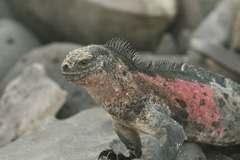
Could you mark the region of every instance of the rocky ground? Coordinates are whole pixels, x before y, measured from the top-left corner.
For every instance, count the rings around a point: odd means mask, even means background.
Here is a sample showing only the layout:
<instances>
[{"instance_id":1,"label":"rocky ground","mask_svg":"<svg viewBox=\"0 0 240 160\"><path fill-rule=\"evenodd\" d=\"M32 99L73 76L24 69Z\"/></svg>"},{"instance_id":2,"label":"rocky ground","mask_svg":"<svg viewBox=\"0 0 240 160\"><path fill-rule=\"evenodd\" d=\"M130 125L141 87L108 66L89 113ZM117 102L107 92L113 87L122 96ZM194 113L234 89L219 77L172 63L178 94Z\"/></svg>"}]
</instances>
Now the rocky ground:
<instances>
[{"instance_id":1,"label":"rocky ground","mask_svg":"<svg viewBox=\"0 0 240 160\"><path fill-rule=\"evenodd\" d=\"M96 160L100 151L109 147L117 148L123 152L127 151L112 131L110 119L84 90L67 83L61 75L60 64L68 52L89 43L102 43L114 37L121 37L130 41L138 50L143 60L157 61L163 59L178 61L184 61L222 74L240 83L240 0L234 0L130 0L123 0L114 2L110 0L53 0L49 1L35 0L0 0L0 160L60 160ZM176 160L240 160L240 146L222 148L191 143L185 143L179 152ZM154 139L143 134L143 160L150 160L169 159L166 157L159 157L157 153L157 146Z\"/></svg>"}]
</instances>

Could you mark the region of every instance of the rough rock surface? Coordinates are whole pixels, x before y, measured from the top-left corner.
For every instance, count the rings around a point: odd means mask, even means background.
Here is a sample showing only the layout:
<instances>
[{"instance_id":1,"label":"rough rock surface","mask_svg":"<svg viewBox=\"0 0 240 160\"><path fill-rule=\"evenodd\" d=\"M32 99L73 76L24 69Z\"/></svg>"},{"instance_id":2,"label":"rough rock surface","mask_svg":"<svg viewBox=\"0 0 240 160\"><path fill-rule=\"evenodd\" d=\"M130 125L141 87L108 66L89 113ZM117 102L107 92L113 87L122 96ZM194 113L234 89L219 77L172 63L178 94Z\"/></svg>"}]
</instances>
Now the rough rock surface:
<instances>
[{"instance_id":1,"label":"rough rock surface","mask_svg":"<svg viewBox=\"0 0 240 160\"><path fill-rule=\"evenodd\" d=\"M45 73L42 65L38 64L34 64L31 66L26 67L22 73L8 84L2 97L0 100L0 146L5 145L23 135L38 127L55 116L56 113L63 104L66 98L67 93L60 88L56 83L48 78Z\"/></svg>"},{"instance_id":2,"label":"rough rock surface","mask_svg":"<svg viewBox=\"0 0 240 160\"><path fill-rule=\"evenodd\" d=\"M33 50L29 53L20 59L12 68L9 72L3 79L1 84L0 85L0 93L9 81L17 76L22 70L25 66L28 66L34 63L40 63L44 65L46 69L48 76L58 83L63 89L69 92L67 100L64 106L60 111L58 115L59 118L65 118L70 116L78 112L82 109L87 108L94 105L95 103L94 102L88 94L82 89L73 85L68 83L62 76L60 67L63 60L68 52L74 49L81 47L80 45L67 43L53 43L55 44L50 44Z\"/></svg>"},{"instance_id":3,"label":"rough rock surface","mask_svg":"<svg viewBox=\"0 0 240 160\"><path fill-rule=\"evenodd\" d=\"M117 147L121 144L112 129L110 119L104 111L100 108L93 108L82 112L75 116L63 121L58 121L58 120L50 122L44 127L39 130L38 131L23 137L5 147L0 150L0 159L9 160L49 160L47 159L56 160L96 160L98 156L101 151L110 147L114 148L120 152L124 152L124 147ZM148 136L143 136L143 155L142 160L156 160L160 159L157 153L157 148L156 139ZM167 160L167 157L160 157L162 158Z\"/></svg>"},{"instance_id":4,"label":"rough rock surface","mask_svg":"<svg viewBox=\"0 0 240 160\"><path fill-rule=\"evenodd\" d=\"M191 143L185 143L180 149L180 150L176 159L177 160L207 160L206 157L201 149L197 144Z\"/></svg>"},{"instance_id":5,"label":"rough rock surface","mask_svg":"<svg viewBox=\"0 0 240 160\"><path fill-rule=\"evenodd\" d=\"M10 4L16 13L15 15L27 24L46 40L62 40L80 42L81 44L92 43L102 43L114 37L119 36L133 42L137 47L142 49L151 48L156 45L161 34L172 20L176 13L176 0L130 0L113 1L111 0L73 0L69 1L63 0L53 0L49 1L35 0L10 0Z\"/></svg>"},{"instance_id":6,"label":"rough rock surface","mask_svg":"<svg viewBox=\"0 0 240 160\"><path fill-rule=\"evenodd\" d=\"M35 47L39 45L39 42L34 35L20 24L19 23L9 19L1 19L0 22L0 73L0 80L3 78L8 71L16 62L19 58L25 54L30 50Z\"/></svg>"},{"instance_id":7,"label":"rough rock surface","mask_svg":"<svg viewBox=\"0 0 240 160\"><path fill-rule=\"evenodd\" d=\"M1 149L0 152L0 159L7 160L96 160L99 153L105 148L107 148L112 139L116 138L112 131L110 121L108 121L107 116L101 109L96 108L84 111L77 115L69 119L62 121L54 121L50 122L44 127L43 127L38 131L28 135L22 137L18 140Z\"/></svg>"}]
</instances>

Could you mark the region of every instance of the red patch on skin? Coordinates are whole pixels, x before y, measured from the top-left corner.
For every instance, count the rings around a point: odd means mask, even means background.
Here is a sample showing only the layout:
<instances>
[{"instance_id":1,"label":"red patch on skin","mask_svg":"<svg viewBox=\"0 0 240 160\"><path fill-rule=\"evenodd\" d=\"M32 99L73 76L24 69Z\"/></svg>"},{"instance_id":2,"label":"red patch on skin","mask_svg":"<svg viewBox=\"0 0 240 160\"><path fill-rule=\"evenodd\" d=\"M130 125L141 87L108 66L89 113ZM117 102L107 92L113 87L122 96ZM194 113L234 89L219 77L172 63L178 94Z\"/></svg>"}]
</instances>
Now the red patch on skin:
<instances>
[{"instance_id":1,"label":"red patch on skin","mask_svg":"<svg viewBox=\"0 0 240 160\"><path fill-rule=\"evenodd\" d=\"M142 80L149 82L163 89L167 96L170 102L171 103L176 104L179 100L183 102L185 102L186 112L187 110L189 120L196 122L205 126L206 128L212 126L216 121L217 123L220 119L220 114L216 105L214 101L214 93L213 89L209 86L204 84L179 79L173 80L169 80L165 78L158 75L156 76L150 76L142 73L138 73L136 76Z\"/></svg>"}]
</instances>

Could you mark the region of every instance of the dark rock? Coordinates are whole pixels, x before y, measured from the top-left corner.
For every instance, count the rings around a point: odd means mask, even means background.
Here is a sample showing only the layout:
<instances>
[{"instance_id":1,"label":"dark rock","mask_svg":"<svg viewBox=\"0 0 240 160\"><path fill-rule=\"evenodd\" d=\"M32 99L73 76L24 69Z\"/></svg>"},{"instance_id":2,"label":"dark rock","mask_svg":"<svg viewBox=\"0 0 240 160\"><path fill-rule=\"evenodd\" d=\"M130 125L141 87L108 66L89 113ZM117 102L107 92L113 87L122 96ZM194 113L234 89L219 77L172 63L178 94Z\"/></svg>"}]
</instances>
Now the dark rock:
<instances>
[{"instance_id":1,"label":"dark rock","mask_svg":"<svg viewBox=\"0 0 240 160\"><path fill-rule=\"evenodd\" d=\"M239 61L240 57L238 54L220 46L206 44L202 44L197 46L195 46L194 50L190 50L188 56L188 58L186 58L187 62L193 64L197 66L200 66L204 68L223 75L237 82L240 82L240 77L239 79L240 71L240 65Z\"/></svg>"},{"instance_id":2,"label":"dark rock","mask_svg":"<svg viewBox=\"0 0 240 160\"><path fill-rule=\"evenodd\" d=\"M203 152L201 148L196 144L192 143L185 143L180 149L180 150L176 158L176 160L207 160L206 157Z\"/></svg>"},{"instance_id":3,"label":"dark rock","mask_svg":"<svg viewBox=\"0 0 240 160\"><path fill-rule=\"evenodd\" d=\"M54 80L64 89L69 92L67 100L64 106L60 111L57 116L59 119L65 118L77 113L81 110L85 108L87 108L94 105L95 104L93 100L88 95L84 90L78 87L68 83L62 76L60 67L63 59L64 59L66 54L70 51L77 48L81 47L80 45L63 43L54 43L56 44L51 44L46 46L35 49L20 59L3 79L1 84L0 85L0 93L4 88L9 81L14 78L21 72L23 68L37 62L42 64L45 66L48 76Z\"/></svg>"},{"instance_id":4,"label":"dark rock","mask_svg":"<svg viewBox=\"0 0 240 160\"><path fill-rule=\"evenodd\" d=\"M1 83L1 79L5 77L5 75L8 71L16 62L19 58L25 54L30 50L35 47L39 45L39 42L34 35L20 24L12 20L8 19L1 19L0 22L0 73L0 81Z\"/></svg>"},{"instance_id":5,"label":"dark rock","mask_svg":"<svg viewBox=\"0 0 240 160\"><path fill-rule=\"evenodd\" d=\"M235 153L231 155L231 158L234 160L240 160L240 150L239 153Z\"/></svg>"},{"instance_id":6,"label":"dark rock","mask_svg":"<svg viewBox=\"0 0 240 160\"><path fill-rule=\"evenodd\" d=\"M161 41L156 50L155 53L163 55L176 55L177 53L177 48L176 43L172 35L170 34L166 34L162 37Z\"/></svg>"},{"instance_id":7,"label":"dark rock","mask_svg":"<svg viewBox=\"0 0 240 160\"><path fill-rule=\"evenodd\" d=\"M235 160L233 159L232 158L227 156L220 153L209 153L211 154L207 155L208 160Z\"/></svg>"},{"instance_id":8,"label":"dark rock","mask_svg":"<svg viewBox=\"0 0 240 160\"><path fill-rule=\"evenodd\" d=\"M202 16L200 2L195 0L196 1L190 0L178 0L178 15L176 19L176 21L177 27L176 25L177 30L187 29L192 30L193 30L198 26L202 19Z\"/></svg>"},{"instance_id":9,"label":"dark rock","mask_svg":"<svg viewBox=\"0 0 240 160\"><path fill-rule=\"evenodd\" d=\"M137 48L144 49L151 49L158 44L159 37L173 19L176 13L176 4L175 0L170 0L166 1L162 0L130 0L113 1L109 0L70 0L72 1L58 0L45 1L39 0L10 0L11 6L16 13L16 16L27 24L45 40L60 40L80 42L81 44L92 43L102 43L114 37L118 36L126 39L133 43Z\"/></svg>"},{"instance_id":10,"label":"dark rock","mask_svg":"<svg viewBox=\"0 0 240 160\"><path fill-rule=\"evenodd\" d=\"M230 36L233 25L234 15L236 7L236 0L223 0L218 5L211 13L202 23L199 27L195 32L192 39L190 44L189 57L189 63L203 67L210 70L224 75L236 81L240 82L239 76L240 74L240 70L239 61L240 57L236 53L232 51L227 48L229 45L231 37Z\"/></svg>"},{"instance_id":11,"label":"dark rock","mask_svg":"<svg viewBox=\"0 0 240 160\"><path fill-rule=\"evenodd\" d=\"M12 17L12 13L7 3L7 0L0 0L0 19L3 18L8 18Z\"/></svg>"},{"instance_id":12,"label":"dark rock","mask_svg":"<svg viewBox=\"0 0 240 160\"><path fill-rule=\"evenodd\" d=\"M177 38L178 54L186 55L187 53L188 48L189 50L189 44L191 40L192 36L192 31L188 29L185 29L181 30L178 34Z\"/></svg>"},{"instance_id":13,"label":"dark rock","mask_svg":"<svg viewBox=\"0 0 240 160\"><path fill-rule=\"evenodd\" d=\"M3 146L20 137L24 134L28 133L33 130L39 127L48 121L54 118L55 114L62 106L66 98L67 93L60 88L56 83L47 77L45 73L42 65L38 64L34 64L31 66L27 66L19 76L13 80L8 84L0 101L0 146Z\"/></svg>"}]
</instances>

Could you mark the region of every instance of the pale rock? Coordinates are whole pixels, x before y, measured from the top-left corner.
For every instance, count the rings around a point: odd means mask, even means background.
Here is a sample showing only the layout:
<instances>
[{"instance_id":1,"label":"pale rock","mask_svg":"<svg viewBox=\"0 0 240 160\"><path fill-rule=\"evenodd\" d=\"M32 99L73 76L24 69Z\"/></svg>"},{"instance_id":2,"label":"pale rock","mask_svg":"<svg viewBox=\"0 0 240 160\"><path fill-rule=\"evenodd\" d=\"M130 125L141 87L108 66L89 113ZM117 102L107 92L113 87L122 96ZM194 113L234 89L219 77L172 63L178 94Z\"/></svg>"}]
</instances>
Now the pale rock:
<instances>
[{"instance_id":1,"label":"pale rock","mask_svg":"<svg viewBox=\"0 0 240 160\"><path fill-rule=\"evenodd\" d=\"M68 53L70 51L77 48L81 48L81 45L69 43L53 43L34 49L21 58L11 69L7 75L3 79L1 84L0 82L0 95L3 90L9 81L15 78L25 67L33 64L34 63L39 63L43 64L46 70L47 75L56 82L65 90L69 93L67 97L67 101L66 102L57 115L57 117L61 119L69 117L77 113L82 110L90 107L95 105L95 104L91 97L87 94L85 90L84 90L79 87L69 83L65 80L61 73L61 64L63 60Z\"/></svg>"},{"instance_id":2,"label":"pale rock","mask_svg":"<svg viewBox=\"0 0 240 160\"><path fill-rule=\"evenodd\" d=\"M232 27L232 23L234 19L234 10L235 4L236 6L235 0L222 0L218 5L208 16L200 25L193 35L193 38L191 44L193 47L201 44L202 43L207 43L217 45L222 45L226 44L229 40L231 32Z\"/></svg>"},{"instance_id":3,"label":"pale rock","mask_svg":"<svg viewBox=\"0 0 240 160\"><path fill-rule=\"evenodd\" d=\"M88 110L83 111L75 116L63 121L56 120L49 123L44 127L30 135L24 136L0 150L0 159L7 160L53 160L96 160L100 153L104 150L112 148L121 153L127 154L126 149L113 131L111 124L110 117L106 114L102 108L93 108ZM141 160L157 160L162 159L167 160L169 157L159 157L158 151L159 147L159 142L164 142L164 140L160 141L153 137L145 135L142 135L143 153Z\"/></svg>"},{"instance_id":4,"label":"pale rock","mask_svg":"<svg viewBox=\"0 0 240 160\"><path fill-rule=\"evenodd\" d=\"M33 64L33 65L26 67L20 75L9 83L6 88L3 95L0 100L0 146L3 146L20 137L24 134L28 133L44 124L48 121L54 118L56 113L64 103L66 98L67 93L60 88L57 84L46 76L43 66L39 64Z\"/></svg>"},{"instance_id":5,"label":"pale rock","mask_svg":"<svg viewBox=\"0 0 240 160\"><path fill-rule=\"evenodd\" d=\"M71 41L78 42L82 44L97 43L104 43L108 40L114 37L121 37L130 41L138 48L143 49L151 49L158 44L161 35L173 20L176 14L176 0L123 0L119 1L107 0L73 0L69 1L63 0L54 0L41 2L43 0L9 0L11 5L15 12L16 17L22 20L42 37L45 41L58 40Z\"/></svg>"}]
</instances>

